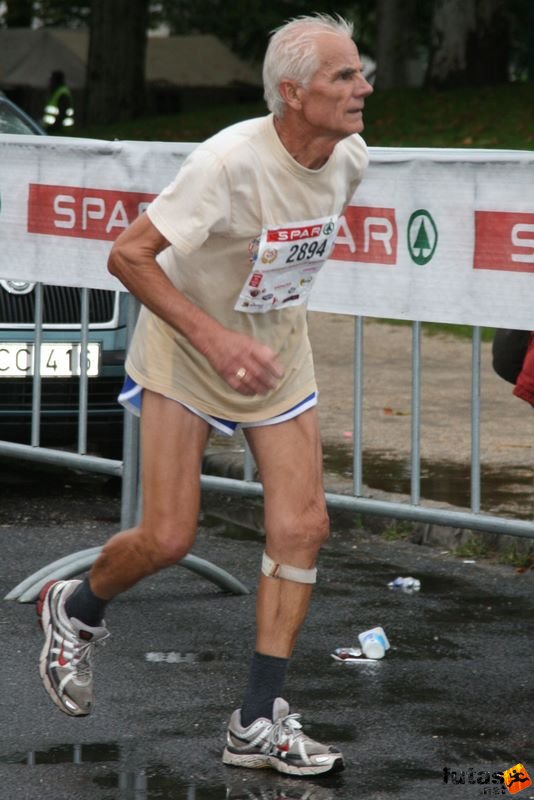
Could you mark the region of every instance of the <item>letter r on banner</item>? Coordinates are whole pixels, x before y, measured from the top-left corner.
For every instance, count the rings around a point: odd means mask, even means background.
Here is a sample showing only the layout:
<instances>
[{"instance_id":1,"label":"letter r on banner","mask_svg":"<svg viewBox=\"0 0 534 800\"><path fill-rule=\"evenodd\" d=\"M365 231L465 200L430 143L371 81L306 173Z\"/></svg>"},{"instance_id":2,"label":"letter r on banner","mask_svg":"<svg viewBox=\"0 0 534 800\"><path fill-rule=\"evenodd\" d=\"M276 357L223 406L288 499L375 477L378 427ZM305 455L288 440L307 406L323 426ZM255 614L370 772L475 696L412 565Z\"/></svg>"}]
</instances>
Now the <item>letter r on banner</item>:
<instances>
[{"instance_id":1,"label":"letter r on banner","mask_svg":"<svg viewBox=\"0 0 534 800\"><path fill-rule=\"evenodd\" d=\"M330 258L334 260L393 265L397 264L397 253L398 233L395 215L395 209L358 206L349 205L346 209L341 221L336 240L336 244Z\"/></svg>"}]
</instances>

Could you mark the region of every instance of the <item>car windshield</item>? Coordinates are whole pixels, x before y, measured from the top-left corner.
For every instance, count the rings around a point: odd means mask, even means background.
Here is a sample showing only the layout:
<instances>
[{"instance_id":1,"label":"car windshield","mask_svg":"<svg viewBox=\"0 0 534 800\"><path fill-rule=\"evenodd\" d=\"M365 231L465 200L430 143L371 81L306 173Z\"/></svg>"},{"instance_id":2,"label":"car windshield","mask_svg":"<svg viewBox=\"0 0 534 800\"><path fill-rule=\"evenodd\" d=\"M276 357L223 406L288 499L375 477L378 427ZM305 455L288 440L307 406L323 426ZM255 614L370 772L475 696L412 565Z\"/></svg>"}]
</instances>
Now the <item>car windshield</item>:
<instances>
[{"instance_id":1,"label":"car windshield","mask_svg":"<svg viewBox=\"0 0 534 800\"><path fill-rule=\"evenodd\" d=\"M6 103L0 98L0 133L19 134L33 134L38 133L36 129L32 127L30 123L20 116L14 108Z\"/></svg>"}]
</instances>

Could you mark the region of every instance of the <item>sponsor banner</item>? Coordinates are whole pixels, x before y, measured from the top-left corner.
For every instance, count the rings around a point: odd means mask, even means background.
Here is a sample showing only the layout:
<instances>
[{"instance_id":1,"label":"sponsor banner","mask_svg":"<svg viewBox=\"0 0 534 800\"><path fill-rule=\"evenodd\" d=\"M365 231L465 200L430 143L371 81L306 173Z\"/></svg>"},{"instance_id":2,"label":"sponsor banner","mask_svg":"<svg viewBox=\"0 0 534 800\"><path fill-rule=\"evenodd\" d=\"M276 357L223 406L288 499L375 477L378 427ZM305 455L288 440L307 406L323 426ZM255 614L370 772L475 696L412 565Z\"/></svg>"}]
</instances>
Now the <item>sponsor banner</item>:
<instances>
[{"instance_id":1,"label":"sponsor banner","mask_svg":"<svg viewBox=\"0 0 534 800\"><path fill-rule=\"evenodd\" d=\"M29 187L27 217L27 229L29 233L40 234L70 236L77 238L103 240L112 240L145 210L155 195L145 193L41 184L30 183Z\"/></svg>"},{"instance_id":2,"label":"sponsor banner","mask_svg":"<svg viewBox=\"0 0 534 800\"><path fill-rule=\"evenodd\" d=\"M495 151L423 151L415 153L397 150L387 154L382 150L375 155L371 150L372 165L346 213L338 235L338 241L329 261L318 276L311 296L310 309L366 316L515 328L534 329L534 153Z\"/></svg>"},{"instance_id":3,"label":"sponsor banner","mask_svg":"<svg viewBox=\"0 0 534 800\"><path fill-rule=\"evenodd\" d=\"M0 140L0 276L63 285L124 289L107 270L107 260L111 243L146 207L149 203L174 177L194 144L115 142L58 137L2 135Z\"/></svg>"},{"instance_id":4,"label":"sponsor banner","mask_svg":"<svg viewBox=\"0 0 534 800\"><path fill-rule=\"evenodd\" d=\"M310 309L356 315L534 329L534 153L518 151L370 148L371 163L362 183L341 218L331 256L317 277L309 301ZM123 142L3 135L0 144L0 277L100 288L123 288L107 271L106 264L111 243L172 179L195 144L179 143ZM269 231L275 246L306 241L321 235L311 227L285 225Z\"/></svg>"},{"instance_id":5,"label":"sponsor banner","mask_svg":"<svg viewBox=\"0 0 534 800\"><path fill-rule=\"evenodd\" d=\"M475 211L475 244L474 269L488 269L515 272L534 272L534 213L519 213L496 211Z\"/></svg>"}]
</instances>

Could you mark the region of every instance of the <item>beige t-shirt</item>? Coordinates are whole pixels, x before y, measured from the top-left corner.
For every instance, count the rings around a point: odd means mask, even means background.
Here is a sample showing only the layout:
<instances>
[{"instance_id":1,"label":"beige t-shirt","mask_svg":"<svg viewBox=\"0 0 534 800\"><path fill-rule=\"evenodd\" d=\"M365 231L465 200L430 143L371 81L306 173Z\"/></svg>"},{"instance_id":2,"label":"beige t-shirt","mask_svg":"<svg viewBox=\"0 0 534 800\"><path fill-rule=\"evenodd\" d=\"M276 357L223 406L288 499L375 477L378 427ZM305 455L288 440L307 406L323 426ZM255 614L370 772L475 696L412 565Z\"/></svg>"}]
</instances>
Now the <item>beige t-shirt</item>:
<instances>
[{"instance_id":1,"label":"beige t-shirt","mask_svg":"<svg viewBox=\"0 0 534 800\"><path fill-rule=\"evenodd\" d=\"M241 291L250 276L259 239L265 226L286 226L326 218L336 219L350 200L368 163L367 149L361 137L355 134L338 143L326 164L318 170L307 169L293 159L279 140L271 115L233 125L198 146L185 161L174 181L146 209L151 221L171 245L158 256L159 263L175 286L189 299L228 328L249 335L273 348L284 369L284 377L267 396L242 396L215 373L207 360L180 334L143 306L135 331L126 364L127 373L141 386L175 399L213 416L246 422L262 421L288 410L316 390L312 355L307 333L305 303L254 314L234 309Z\"/></svg>"}]
</instances>

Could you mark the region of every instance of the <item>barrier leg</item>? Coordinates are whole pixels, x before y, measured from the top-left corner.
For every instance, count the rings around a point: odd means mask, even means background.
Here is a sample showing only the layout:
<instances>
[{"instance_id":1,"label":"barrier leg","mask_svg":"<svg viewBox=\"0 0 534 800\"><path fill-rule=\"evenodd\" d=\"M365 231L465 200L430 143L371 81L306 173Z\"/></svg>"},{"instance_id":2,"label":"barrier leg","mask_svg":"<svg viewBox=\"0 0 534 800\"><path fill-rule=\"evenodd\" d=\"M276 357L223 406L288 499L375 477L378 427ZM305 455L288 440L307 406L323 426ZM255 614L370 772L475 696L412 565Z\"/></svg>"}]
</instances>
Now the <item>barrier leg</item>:
<instances>
[{"instance_id":1,"label":"barrier leg","mask_svg":"<svg viewBox=\"0 0 534 800\"><path fill-rule=\"evenodd\" d=\"M21 603L30 603L36 601L43 586L50 580L57 579L71 578L87 570L94 562L101 551L102 547L95 547L76 552L47 565L21 582L5 596L5 600L17 600ZM249 589L237 579L225 570L204 559L188 554L176 565L184 567L215 584L224 591L237 595L244 594L249 594Z\"/></svg>"}]
</instances>

